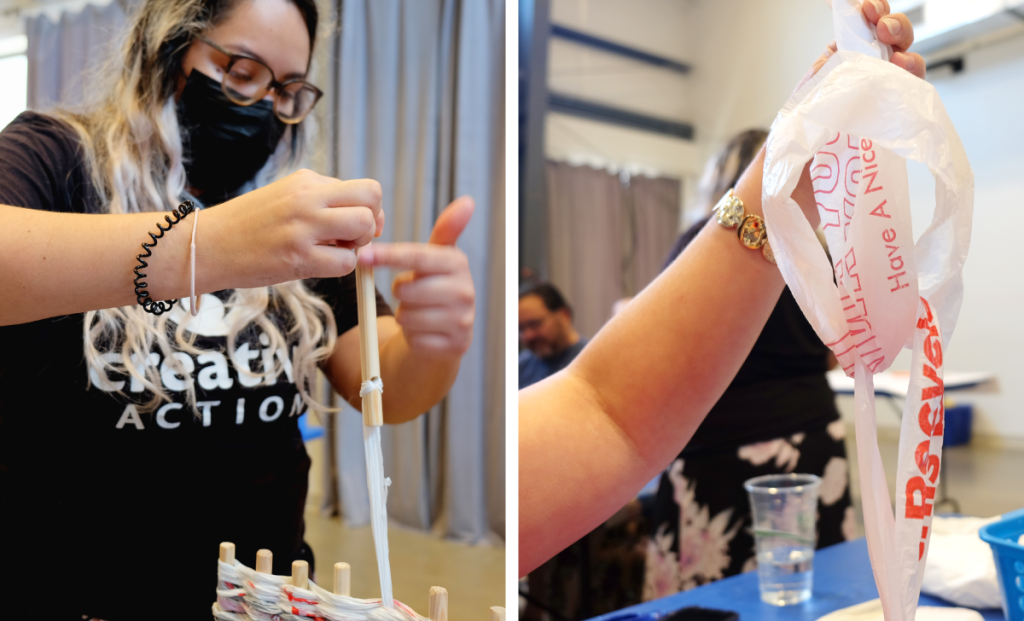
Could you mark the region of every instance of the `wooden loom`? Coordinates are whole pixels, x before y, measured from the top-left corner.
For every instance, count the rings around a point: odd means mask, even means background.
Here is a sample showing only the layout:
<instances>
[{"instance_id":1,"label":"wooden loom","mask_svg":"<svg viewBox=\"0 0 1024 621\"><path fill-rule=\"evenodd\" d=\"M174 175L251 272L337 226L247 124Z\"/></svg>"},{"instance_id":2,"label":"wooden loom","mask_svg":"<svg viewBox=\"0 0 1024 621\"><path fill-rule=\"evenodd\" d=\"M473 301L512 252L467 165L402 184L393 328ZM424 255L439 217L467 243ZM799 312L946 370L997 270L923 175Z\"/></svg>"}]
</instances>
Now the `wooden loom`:
<instances>
[{"instance_id":1,"label":"wooden loom","mask_svg":"<svg viewBox=\"0 0 1024 621\"><path fill-rule=\"evenodd\" d=\"M448 621L448 594L446 588L434 586L429 589L428 600L428 618L432 621ZM351 566L345 562L339 562L334 565L333 585L332 593L351 598ZM308 563L302 560L297 560L292 563L291 585L303 589L309 589ZM258 550L255 569L258 573L272 574L273 554L269 549ZM235 561L235 545L230 542L222 542L220 546L219 560L232 566ZM505 607L494 606L489 609L489 621L505 621Z\"/></svg>"}]
</instances>

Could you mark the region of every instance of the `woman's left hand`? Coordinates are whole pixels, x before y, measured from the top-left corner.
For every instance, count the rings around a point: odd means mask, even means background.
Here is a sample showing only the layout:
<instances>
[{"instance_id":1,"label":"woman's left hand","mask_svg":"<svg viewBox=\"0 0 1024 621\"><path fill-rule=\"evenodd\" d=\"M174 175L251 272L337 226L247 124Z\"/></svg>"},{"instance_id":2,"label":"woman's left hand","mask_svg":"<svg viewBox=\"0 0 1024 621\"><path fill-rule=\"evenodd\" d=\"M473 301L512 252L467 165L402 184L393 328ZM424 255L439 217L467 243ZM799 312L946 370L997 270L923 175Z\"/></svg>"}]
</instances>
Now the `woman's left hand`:
<instances>
[{"instance_id":1,"label":"woman's left hand","mask_svg":"<svg viewBox=\"0 0 1024 621\"><path fill-rule=\"evenodd\" d=\"M467 256L454 245L468 222L474 210L473 200L467 196L454 200L438 217L428 243L373 243L359 251L359 261L362 265L385 266L409 270L399 274L393 282L392 291L399 303L395 317L412 352L430 357L459 358L467 351L472 341L475 310L475 292Z\"/></svg>"}]
</instances>

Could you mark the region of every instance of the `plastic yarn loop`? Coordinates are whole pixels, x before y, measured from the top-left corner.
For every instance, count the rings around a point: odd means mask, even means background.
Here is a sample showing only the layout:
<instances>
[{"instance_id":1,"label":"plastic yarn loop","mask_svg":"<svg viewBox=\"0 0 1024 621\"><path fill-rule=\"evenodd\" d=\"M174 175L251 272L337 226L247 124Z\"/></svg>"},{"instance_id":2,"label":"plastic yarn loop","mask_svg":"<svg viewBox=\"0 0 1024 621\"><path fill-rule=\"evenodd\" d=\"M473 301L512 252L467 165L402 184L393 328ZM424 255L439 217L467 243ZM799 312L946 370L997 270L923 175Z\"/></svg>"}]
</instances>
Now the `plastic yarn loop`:
<instances>
[{"instance_id":1,"label":"plastic yarn loop","mask_svg":"<svg viewBox=\"0 0 1024 621\"><path fill-rule=\"evenodd\" d=\"M311 590L299 588L291 585L286 585L281 589L278 602L281 612L280 618L284 621L300 621L304 619L323 619L322 615L319 611L320 600L317 594Z\"/></svg>"},{"instance_id":2,"label":"plastic yarn loop","mask_svg":"<svg viewBox=\"0 0 1024 621\"><path fill-rule=\"evenodd\" d=\"M242 586L244 580L237 566L218 561L218 578L217 599L212 608L214 618L220 621L248 621L244 602L245 590Z\"/></svg>"},{"instance_id":3,"label":"plastic yarn loop","mask_svg":"<svg viewBox=\"0 0 1024 621\"><path fill-rule=\"evenodd\" d=\"M325 590L310 581L310 587L320 599L319 610L322 616L330 621L344 621L348 620L367 621L429 621L427 617L420 615L408 606L399 601L395 600L392 608L385 607L380 599L362 599L338 595Z\"/></svg>"},{"instance_id":4,"label":"plastic yarn loop","mask_svg":"<svg viewBox=\"0 0 1024 621\"><path fill-rule=\"evenodd\" d=\"M375 377L368 381L362 382L359 395L360 397L364 397L368 395L372 392L376 391L382 394L383 392L383 383L381 377Z\"/></svg>"},{"instance_id":5,"label":"plastic yarn loop","mask_svg":"<svg viewBox=\"0 0 1024 621\"><path fill-rule=\"evenodd\" d=\"M244 579L243 585L245 589L245 605L246 611L252 621L278 621L281 610L279 604L279 600L281 589L290 582L290 577L262 573L238 564L241 573Z\"/></svg>"},{"instance_id":6,"label":"plastic yarn loop","mask_svg":"<svg viewBox=\"0 0 1024 621\"><path fill-rule=\"evenodd\" d=\"M196 254L196 246L195 241L199 212L198 208L194 212L194 216L192 234L190 246L190 281L191 285L190 300L190 310L191 316L196 317L199 313L201 301L197 299L195 291L195 276Z\"/></svg>"}]
</instances>

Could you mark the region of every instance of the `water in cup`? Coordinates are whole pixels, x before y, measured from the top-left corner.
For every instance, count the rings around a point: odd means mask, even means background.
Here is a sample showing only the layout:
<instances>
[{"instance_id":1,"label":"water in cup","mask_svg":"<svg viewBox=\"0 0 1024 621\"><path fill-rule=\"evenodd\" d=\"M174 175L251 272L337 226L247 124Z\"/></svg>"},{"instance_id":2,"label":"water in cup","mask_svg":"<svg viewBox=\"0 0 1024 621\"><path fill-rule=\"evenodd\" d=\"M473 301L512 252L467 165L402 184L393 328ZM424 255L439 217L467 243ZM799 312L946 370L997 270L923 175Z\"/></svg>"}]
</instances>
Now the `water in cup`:
<instances>
[{"instance_id":1,"label":"water in cup","mask_svg":"<svg viewBox=\"0 0 1024 621\"><path fill-rule=\"evenodd\" d=\"M819 478L813 475L787 474L783 475L768 475L748 480L744 485L750 495L762 602L782 606L799 603L811 597L813 578L813 565Z\"/></svg>"},{"instance_id":2,"label":"water in cup","mask_svg":"<svg viewBox=\"0 0 1024 621\"><path fill-rule=\"evenodd\" d=\"M762 600L768 603L781 606L798 603L810 598L813 578L813 547L807 546L792 545L757 551L757 557L761 596Z\"/></svg>"}]
</instances>

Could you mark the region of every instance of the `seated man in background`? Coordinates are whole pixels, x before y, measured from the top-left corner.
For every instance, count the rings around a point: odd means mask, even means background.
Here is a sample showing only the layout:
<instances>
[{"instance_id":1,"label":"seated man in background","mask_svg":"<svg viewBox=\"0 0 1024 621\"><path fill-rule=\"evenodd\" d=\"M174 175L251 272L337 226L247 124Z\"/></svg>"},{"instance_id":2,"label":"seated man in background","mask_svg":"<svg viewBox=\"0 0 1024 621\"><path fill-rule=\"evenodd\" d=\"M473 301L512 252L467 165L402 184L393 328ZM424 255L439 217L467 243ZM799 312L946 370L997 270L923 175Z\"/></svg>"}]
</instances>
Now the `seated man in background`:
<instances>
[{"instance_id":1,"label":"seated man in background","mask_svg":"<svg viewBox=\"0 0 1024 621\"><path fill-rule=\"evenodd\" d=\"M575 330L572 321L572 311L560 291L548 282L532 282L520 288L518 309L520 342L524 348L519 355L519 389L524 388L542 380L566 367L582 350L588 341Z\"/></svg>"}]
</instances>

